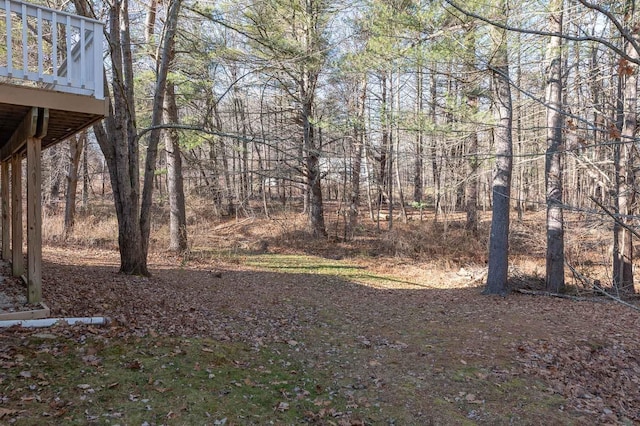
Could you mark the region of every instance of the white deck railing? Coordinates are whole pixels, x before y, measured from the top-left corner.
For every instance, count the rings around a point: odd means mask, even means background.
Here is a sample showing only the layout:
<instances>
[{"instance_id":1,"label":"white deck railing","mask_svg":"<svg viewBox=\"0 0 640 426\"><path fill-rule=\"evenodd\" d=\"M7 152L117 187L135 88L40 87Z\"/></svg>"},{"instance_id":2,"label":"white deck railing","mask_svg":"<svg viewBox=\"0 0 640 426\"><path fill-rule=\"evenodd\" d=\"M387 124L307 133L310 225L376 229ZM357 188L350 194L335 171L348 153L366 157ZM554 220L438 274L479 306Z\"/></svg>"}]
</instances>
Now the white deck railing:
<instances>
[{"instance_id":1,"label":"white deck railing","mask_svg":"<svg viewBox=\"0 0 640 426\"><path fill-rule=\"evenodd\" d=\"M4 77L42 84L45 88L70 93L92 96L97 99L104 99L103 76L103 24L98 21L16 0L0 0L0 40L4 39L4 46L0 45L0 77Z\"/></svg>"}]
</instances>

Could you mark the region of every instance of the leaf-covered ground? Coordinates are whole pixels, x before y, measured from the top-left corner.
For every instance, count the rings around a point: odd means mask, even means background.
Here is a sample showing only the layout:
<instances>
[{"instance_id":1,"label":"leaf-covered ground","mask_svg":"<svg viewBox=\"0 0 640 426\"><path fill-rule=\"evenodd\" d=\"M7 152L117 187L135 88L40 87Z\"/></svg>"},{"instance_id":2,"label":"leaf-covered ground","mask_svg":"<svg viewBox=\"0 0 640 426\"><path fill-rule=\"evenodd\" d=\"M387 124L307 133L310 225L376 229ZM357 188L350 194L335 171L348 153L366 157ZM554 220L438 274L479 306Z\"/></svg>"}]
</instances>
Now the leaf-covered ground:
<instances>
[{"instance_id":1,"label":"leaf-covered ground","mask_svg":"<svg viewBox=\"0 0 640 426\"><path fill-rule=\"evenodd\" d=\"M434 224L432 219L395 225L394 231L377 232L377 224L365 222L353 242L340 242L340 216L328 216L331 241L306 240L304 217L289 213L271 219L211 220L205 208L190 212L190 251L181 257L165 252L166 227L161 217L152 242L151 279L119 275L113 213L96 211L83 220L70 240L75 246L60 243L54 217L47 217L43 296L54 316L107 316L113 320L109 327L65 326L39 330L0 329L0 424L240 425L289 424L355 425L372 424L640 424L640 313L612 302L563 299L513 293L506 298L482 296L488 228L483 221L479 235L472 238L453 222ZM543 219L531 214L526 221L514 223L510 238L515 284L536 289L544 264ZM589 222L586 228L584 218L576 217L567 222L567 255L584 274L599 274L606 263L607 224ZM18 281L8 278L1 284L8 299L18 299L23 290L10 289ZM576 291L581 284L568 277Z\"/></svg>"},{"instance_id":2,"label":"leaf-covered ground","mask_svg":"<svg viewBox=\"0 0 640 426\"><path fill-rule=\"evenodd\" d=\"M479 286L482 269L450 270L389 259L348 258L337 260L319 256L279 253L172 256L159 252L152 257L152 278L130 277L117 274L117 253L111 250L49 247L45 249L44 298L55 316L105 315L113 319L111 327L63 327L32 331L4 330L0 336L0 422L23 424L292 424L307 423L353 425L364 424L628 424L640 423L640 314L626 307L606 302L591 302L513 294L506 298L481 296Z\"/></svg>"}]
</instances>

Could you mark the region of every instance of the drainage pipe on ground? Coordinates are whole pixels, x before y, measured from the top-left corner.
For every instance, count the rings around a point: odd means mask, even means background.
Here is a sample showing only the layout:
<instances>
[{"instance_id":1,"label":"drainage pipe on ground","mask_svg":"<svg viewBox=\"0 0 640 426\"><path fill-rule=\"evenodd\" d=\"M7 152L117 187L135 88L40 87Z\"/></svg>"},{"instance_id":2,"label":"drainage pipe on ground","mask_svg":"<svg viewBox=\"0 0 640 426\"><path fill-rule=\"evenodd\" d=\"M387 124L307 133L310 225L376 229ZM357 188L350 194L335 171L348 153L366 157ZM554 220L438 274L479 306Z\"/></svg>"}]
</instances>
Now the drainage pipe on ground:
<instances>
[{"instance_id":1,"label":"drainage pipe on ground","mask_svg":"<svg viewBox=\"0 0 640 426\"><path fill-rule=\"evenodd\" d=\"M41 328L53 326L54 324L61 323L66 323L70 325L78 324L95 325L108 325L110 321L107 317L71 317L69 318L48 318L42 319L20 320L4 320L0 321L0 328L6 328L18 325L27 328Z\"/></svg>"}]
</instances>

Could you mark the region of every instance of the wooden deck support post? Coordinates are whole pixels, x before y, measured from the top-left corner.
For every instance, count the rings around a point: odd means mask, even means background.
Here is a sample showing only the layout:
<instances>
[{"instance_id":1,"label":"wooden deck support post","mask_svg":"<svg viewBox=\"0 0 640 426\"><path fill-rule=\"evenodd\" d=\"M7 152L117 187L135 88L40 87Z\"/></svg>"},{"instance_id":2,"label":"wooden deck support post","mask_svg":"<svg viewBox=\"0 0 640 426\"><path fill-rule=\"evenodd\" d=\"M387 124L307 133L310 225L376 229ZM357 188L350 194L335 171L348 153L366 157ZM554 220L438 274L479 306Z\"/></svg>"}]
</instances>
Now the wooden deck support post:
<instances>
[{"instance_id":1,"label":"wooden deck support post","mask_svg":"<svg viewBox=\"0 0 640 426\"><path fill-rule=\"evenodd\" d=\"M41 271L42 257L42 217L41 194L41 139L36 137L27 139L27 256L28 260L27 265L28 270L27 275L28 299L29 303L37 303L41 302L42 294L42 275Z\"/></svg>"},{"instance_id":2,"label":"wooden deck support post","mask_svg":"<svg viewBox=\"0 0 640 426\"><path fill-rule=\"evenodd\" d=\"M12 275L19 277L24 273L24 264L22 247L23 241L22 216L22 176L21 157L19 154L11 158L11 214L12 256Z\"/></svg>"},{"instance_id":3,"label":"wooden deck support post","mask_svg":"<svg viewBox=\"0 0 640 426\"><path fill-rule=\"evenodd\" d=\"M42 139L47 133L49 114L49 110L45 108L32 108L25 117L8 142L0 150L0 159L3 163L0 167L0 177L4 179L5 167L4 162L11 158L11 198L12 272L14 276L22 276L24 272L24 261L22 249L23 241L22 200L22 157L26 149L27 163L27 271L26 277L27 287L27 298L30 303L40 303L42 296L42 275L41 271L42 259L42 217L41 194L41 159ZM2 207L4 210L5 191L4 185L0 191L2 198ZM5 236L4 228L2 232L3 240Z\"/></svg>"},{"instance_id":4,"label":"wooden deck support post","mask_svg":"<svg viewBox=\"0 0 640 426\"><path fill-rule=\"evenodd\" d=\"M0 209L2 233L2 259L6 261L11 260L11 246L10 235L11 224L10 201L9 161L0 161Z\"/></svg>"}]
</instances>

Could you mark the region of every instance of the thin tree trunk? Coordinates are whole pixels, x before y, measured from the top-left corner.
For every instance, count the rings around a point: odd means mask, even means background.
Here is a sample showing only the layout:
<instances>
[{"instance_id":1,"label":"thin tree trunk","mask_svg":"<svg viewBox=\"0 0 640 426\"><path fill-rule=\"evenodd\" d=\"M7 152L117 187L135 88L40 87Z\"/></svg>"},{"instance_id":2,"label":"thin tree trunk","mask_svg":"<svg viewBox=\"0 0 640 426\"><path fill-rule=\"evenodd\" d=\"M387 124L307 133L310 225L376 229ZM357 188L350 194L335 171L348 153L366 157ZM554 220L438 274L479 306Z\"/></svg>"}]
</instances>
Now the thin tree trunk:
<instances>
[{"instance_id":1,"label":"thin tree trunk","mask_svg":"<svg viewBox=\"0 0 640 426\"><path fill-rule=\"evenodd\" d=\"M129 33L128 6L127 0L122 0L115 3L112 9L110 34L111 57L114 70L112 74L113 100L113 120L107 120L106 133L101 126L94 127L94 132L106 159L114 195L118 224L118 238L120 254L120 272L127 274L148 275L146 256L142 248L142 238L139 220L140 216L139 171L139 148L136 135L137 129L133 97L133 78L131 46Z\"/></svg>"},{"instance_id":2,"label":"thin tree trunk","mask_svg":"<svg viewBox=\"0 0 640 426\"><path fill-rule=\"evenodd\" d=\"M491 31L491 36L494 53L491 65L493 82L496 124L494 130L496 161L492 184L493 202L493 210L489 248L487 284L483 294L493 294L506 295L507 291L508 265L509 246L508 242L509 230L511 175L512 169L512 104L509 77L508 55L506 31L493 27ZM504 13L500 21L506 20L507 9L505 0L500 0L498 9Z\"/></svg>"},{"instance_id":3,"label":"thin tree trunk","mask_svg":"<svg viewBox=\"0 0 640 426\"><path fill-rule=\"evenodd\" d=\"M546 263L546 290L558 293L563 291L565 286L564 265L564 228L562 204L563 200L563 184L562 151L563 143L562 88L562 50L563 0L553 0L550 5L549 30L556 35L551 36L547 49L547 72L546 93L547 113L547 147L545 167L547 206L546 232L547 236Z\"/></svg>"},{"instance_id":4,"label":"thin tree trunk","mask_svg":"<svg viewBox=\"0 0 640 426\"><path fill-rule=\"evenodd\" d=\"M416 72L416 118L418 125L418 129L416 137L415 146L416 153L415 155L413 183L414 183L414 189L413 198L415 203L421 204L423 200L424 185L423 184L423 164L424 142L423 116L424 108L424 101L423 97L424 87L424 75L422 65L422 58L419 57ZM422 206L420 206L420 210L422 211Z\"/></svg>"},{"instance_id":5,"label":"thin tree trunk","mask_svg":"<svg viewBox=\"0 0 640 426\"><path fill-rule=\"evenodd\" d=\"M387 188L388 152L389 137L388 124L389 119L388 115L387 94L387 77L384 73L381 78L382 92L382 105L380 113L381 114L382 138L380 149L378 183L378 196L377 198L378 220L384 199L384 194Z\"/></svg>"},{"instance_id":6,"label":"thin tree trunk","mask_svg":"<svg viewBox=\"0 0 640 426\"><path fill-rule=\"evenodd\" d=\"M477 173L479 165L478 152L478 134L476 128L472 128L467 139L468 166L468 175L466 187L465 202L466 218L465 229L475 234L478 232L478 180ZM471 28L468 32L465 41L465 48L467 55L467 64L465 65L467 82L466 94L467 104L471 117L476 117L478 110L478 88L474 77L477 71L475 64L476 46L475 28ZM474 122L473 118L470 122Z\"/></svg>"},{"instance_id":7,"label":"thin tree trunk","mask_svg":"<svg viewBox=\"0 0 640 426\"><path fill-rule=\"evenodd\" d=\"M89 181L88 158L88 147L87 138L85 138L82 157L83 157L82 166L83 187L82 188L82 211L86 211L88 207L89 189ZM103 177L103 189L104 187L104 175ZM103 163L103 169L104 167L104 161Z\"/></svg>"},{"instance_id":8,"label":"thin tree trunk","mask_svg":"<svg viewBox=\"0 0 640 426\"><path fill-rule=\"evenodd\" d=\"M621 132L619 152L618 156L619 162L617 177L617 191L618 211L622 223L631 226L634 212L635 194L635 151L634 147L637 125L637 80L638 66L630 62L621 59L618 71L621 87L620 93L622 103L618 123ZM628 294L635 293L633 273L633 245L632 234L627 228L616 223L614 228L619 249L614 260L614 286L620 294ZM634 30L629 32L636 41L640 40L635 31L636 22L635 0L626 0L625 27ZM638 53L629 41L625 41L625 51L631 58L638 59Z\"/></svg>"},{"instance_id":9,"label":"thin tree trunk","mask_svg":"<svg viewBox=\"0 0 640 426\"><path fill-rule=\"evenodd\" d=\"M213 152L217 152L216 153L216 161L218 157L218 153L222 163L222 172L224 179L224 193L219 202L222 203L222 198L226 199L227 203L226 211L226 215L230 216L234 215L235 209L232 184L227 151L225 137L220 137L218 141L219 148L219 152L215 151L215 147L212 145ZM215 128L220 131L223 131L223 125L217 103L215 103L213 107L213 113L215 121ZM216 175L215 179L217 179Z\"/></svg>"},{"instance_id":10,"label":"thin tree trunk","mask_svg":"<svg viewBox=\"0 0 640 426\"><path fill-rule=\"evenodd\" d=\"M75 224L76 202L76 198L78 179L78 173L79 165L83 150L83 147L87 138L86 132L82 132L81 134L71 138L69 141L69 165L67 177L67 189L65 202L64 233L66 239L72 232Z\"/></svg>"},{"instance_id":11,"label":"thin tree trunk","mask_svg":"<svg viewBox=\"0 0 640 426\"><path fill-rule=\"evenodd\" d=\"M360 202L360 177L362 166L362 158L364 146L364 132L365 134L364 121L365 103L367 87L366 76L362 84L362 92L358 95L358 99L356 103L357 115L358 118L353 127L353 139L351 143L351 151L352 161L348 219L346 233L347 238L353 238L354 231L358 223L358 219Z\"/></svg>"},{"instance_id":12,"label":"thin tree trunk","mask_svg":"<svg viewBox=\"0 0 640 426\"><path fill-rule=\"evenodd\" d=\"M315 140L314 130L310 121L311 115L311 102L304 104L302 117L304 134L303 139L303 143L305 147L306 163L307 183L309 202L309 212L308 214L310 231L314 237L323 237L327 236L324 219L322 189L321 184L321 175L318 152Z\"/></svg>"},{"instance_id":13,"label":"thin tree trunk","mask_svg":"<svg viewBox=\"0 0 640 426\"><path fill-rule=\"evenodd\" d=\"M393 160L394 166L399 201L402 219L405 224L407 223L407 215L405 206L404 193L402 186L400 171L400 165L398 160L394 161ZM396 147L395 152L399 154L396 155L399 156L400 150L400 127L397 119L393 121L396 121L395 126L395 135ZM396 111L400 112L400 85L398 85L395 96L395 105Z\"/></svg>"},{"instance_id":14,"label":"thin tree trunk","mask_svg":"<svg viewBox=\"0 0 640 426\"><path fill-rule=\"evenodd\" d=\"M432 134L431 139L430 151L434 189L434 221L437 223L441 208L441 173L438 156L438 136ZM432 125L436 126L437 118L437 80L436 69L434 65L431 75L430 82L430 99L431 117Z\"/></svg>"},{"instance_id":15,"label":"thin tree trunk","mask_svg":"<svg viewBox=\"0 0 640 426\"><path fill-rule=\"evenodd\" d=\"M393 227L394 200L393 191L393 164L395 160L394 158L393 145L393 106L394 95L393 74L391 74L389 78L389 88L390 112L388 109L386 122L384 126L386 134L387 152L387 167L386 178L388 206L388 228L390 231Z\"/></svg>"},{"instance_id":16,"label":"thin tree trunk","mask_svg":"<svg viewBox=\"0 0 640 426\"><path fill-rule=\"evenodd\" d=\"M175 129L168 129L164 130L166 152L167 180L169 198L170 216L169 228L170 236L169 250L181 252L187 250L187 230L184 187L182 168L182 158L178 131ZM165 123L179 123L178 111L176 103L175 90L173 81L167 83L164 109L165 119Z\"/></svg>"},{"instance_id":17,"label":"thin tree trunk","mask_svg":"<svg viewBox=\"0 0 640 426\"><path fill-rule=\"evenodd\" d=\"M140 227L142 243L142 254L146 262L148 251L151 226L151 209L153 201L153 180L155 175L158 146L161 134L161 128L159 127L162 122L163 109L167 83L167 76L169 71L178 19L181 4L181 0L173 0L169 3L165 27L165 31L162 48L158 62L155 93L151 124L153 128L150 133L148 147L146 153L145 168L140 215Z\"/></svg>"}]
</instances>

